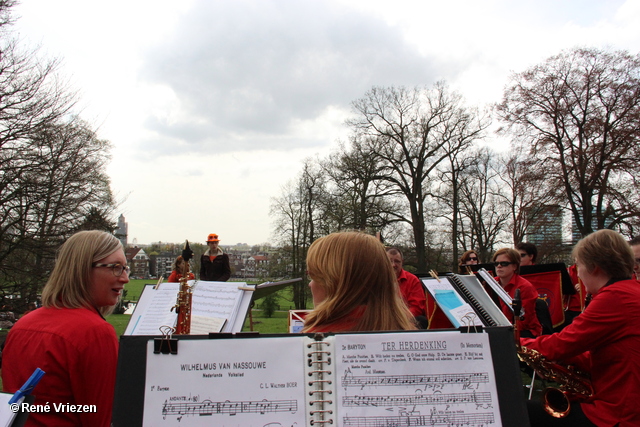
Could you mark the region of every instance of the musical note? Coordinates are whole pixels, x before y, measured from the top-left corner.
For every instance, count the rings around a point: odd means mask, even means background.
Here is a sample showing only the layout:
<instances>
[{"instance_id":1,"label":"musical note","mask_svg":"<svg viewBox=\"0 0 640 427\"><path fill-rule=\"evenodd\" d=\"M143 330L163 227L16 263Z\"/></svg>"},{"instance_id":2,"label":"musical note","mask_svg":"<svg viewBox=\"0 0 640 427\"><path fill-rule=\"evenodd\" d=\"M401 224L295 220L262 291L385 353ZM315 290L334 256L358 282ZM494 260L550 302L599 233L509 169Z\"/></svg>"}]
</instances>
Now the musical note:
<instances>
[{"instance_id":1,"label":"musical note","mask_svg":"<svg viewBox=\"0 0 640 427\"><path fill-rule=\"evenodd\" d=\"M297 400L275 400L271 401L264 399L260 401L230 401L214 402L207 400L197 403L174 403L164 402L162 409L162 413L163 419L170 415L175 415L179 416L186 415L210 416L222 414L227 414L231 416L235 416L239 413L258 413L262 414L269 413L286 412L295 413L298 409Z\"/></svg>"}]
</instances>

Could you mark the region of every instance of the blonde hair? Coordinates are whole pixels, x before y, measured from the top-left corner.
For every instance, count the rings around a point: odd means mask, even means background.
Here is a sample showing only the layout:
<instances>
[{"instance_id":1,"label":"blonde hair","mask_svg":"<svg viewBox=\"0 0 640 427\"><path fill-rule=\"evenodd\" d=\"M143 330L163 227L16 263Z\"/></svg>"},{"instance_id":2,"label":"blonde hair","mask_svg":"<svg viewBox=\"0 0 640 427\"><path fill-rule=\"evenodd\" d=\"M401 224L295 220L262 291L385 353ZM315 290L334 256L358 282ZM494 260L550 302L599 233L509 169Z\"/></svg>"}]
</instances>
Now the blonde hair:
<instances>
[{"instance_id":1,"label":"blonde hair","mask_svg":"<svg viewBox=\"0 0 640 427\"><path fill-rule=\"evenodd\" d=\"M610 279L624 279L631 278L633 271L635 262L633 250L627 241L618 233L609 229L601 229L583 238L577 243L572 252L573 259L579 259L585 266L589 272L593 271L595 267L599 267Z\"/></svg>"},{"instance_id":2,"label":"blonde hair","mask_svg":"<svg viewBox=\"0 0 640 427\"><path fill-rule=\"evenodd\" d=\"M118 250L122 250L122 243L114 236L106 232L95 230L81 231L71 236L58 250L55 266L42 292L42 302L44 307L67 308L95 307L102 315L109 315L116 306L96 307L90 292L93 264L105 258Z\"/></svg>"},{"instance_id":3,"label":"blonde hair","mask_svg":"<svg viewBox=\"0 0 640 427\"><path fill-rule=\"evenodd\" d=\"M495 262L498 256L503 255L507 256L512 263L516 265L516 269L514 274L520 274L520 265L521 257L520 252L512 248L502 248L495 252L492 258L492 261Z\"/></svg>"},{"instance_id":4,"label":"blonde hair","mask_svg":"<svg viewBox=\"0 0 640 427\"><path fill-rule=\"evenodd\" d=\"M416 329L411 315L400 294L397 279L383 245L374 237L360 232L339 232L320 238L310 246L307 257L307 267L309 276L324 288L326 297L306 318L304 331L325 326L346 319L356 308L363 307L364 312L354 327L354 331L406 330Z\"/></svg>"}]
</instances>

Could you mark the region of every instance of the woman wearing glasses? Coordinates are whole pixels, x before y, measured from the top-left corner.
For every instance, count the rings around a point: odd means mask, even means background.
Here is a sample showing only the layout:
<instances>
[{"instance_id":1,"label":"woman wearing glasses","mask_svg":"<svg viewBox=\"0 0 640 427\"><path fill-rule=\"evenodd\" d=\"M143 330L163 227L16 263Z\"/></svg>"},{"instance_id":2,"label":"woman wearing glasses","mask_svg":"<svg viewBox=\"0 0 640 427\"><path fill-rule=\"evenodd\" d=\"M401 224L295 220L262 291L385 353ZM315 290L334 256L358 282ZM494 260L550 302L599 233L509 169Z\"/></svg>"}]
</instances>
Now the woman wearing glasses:
<instances>
[{"instance_id":1,"label":"woman wearing glasses","mask_svg":"<svg viewBox=\"0 0 640 427\"><path fill-rule=\"evenodd\" d=\"M535 307L538 296L537 290L530 282L519 275L521 255L517 250L509 248L502 248L495 253L492 259L495 267L496 280L509 295L513 298L517 289L520 289L520 295L524 312L524 319L521 323L521 329L520 334L524 337L536 337L542 334L542 327L537 318ZM506 317L513 321L513 314L509 307L501 300L500 302L501 308Z\"/></svg>"},{"instance_id":2,"label":"woman wearing glasses","mask_svg":"<svg viewBox=\"0 0 640 427\"><path fill-rule=\"evenodd\" d=\"M463 274L467 274L466 266L471 265L475 265L479 264L479 258L477 252L474 250L467 250L461 255L459 262L459 273Z\"/></svg>"},{"instance_id":3,"label":"woman wearing glasses","mask_svg":"<svg viewBox=\"0 0 640 427\"><path fill-rule=\"evenodd\" d=\"M118 301L127 282L129 270L121 243L115 236L101 231L81 231L67 240L59 249L55 266L42 292L43 307L31 312L19 320L8 334L3 355L2 377L4 391L13 393L18 390L37 367L46 372L35 390L36 404L47 405L94 405L95 412L34 412L29 415L28 425L89 426L106 427L110 426L117 363L118 343L114 329L103 317L111 313Z\"/></svg>"}]
</instances>

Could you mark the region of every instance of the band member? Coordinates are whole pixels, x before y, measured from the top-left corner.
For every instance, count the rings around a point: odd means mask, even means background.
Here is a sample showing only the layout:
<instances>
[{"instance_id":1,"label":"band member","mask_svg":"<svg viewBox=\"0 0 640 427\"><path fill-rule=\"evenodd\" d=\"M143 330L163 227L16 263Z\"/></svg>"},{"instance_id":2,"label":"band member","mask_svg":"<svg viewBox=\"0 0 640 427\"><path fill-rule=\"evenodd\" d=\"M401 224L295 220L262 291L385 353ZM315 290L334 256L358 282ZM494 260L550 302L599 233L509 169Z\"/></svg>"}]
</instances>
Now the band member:
<instances>
[{"instance_id":1,"label":"band member","mask_svg":"<svg viewBox=\"0 0 640 427\"><path fill-rule=\"evenodd\" d=\"M230 279L231 272L228 254L224 254L221 248L219 248L219 238L217 234L213 233L208 235L207 241L208 249L201 257L200 280L207 281L226 281Z\"/></svg>"},{"instance_id":2,"label":"band member","mask_svg":"<svg viewBox=\"0 0 640 427\"><path fill-rule=\"evenodd\" d=\"M307 258L308 275L311 279L309 286L313 295L314 309L306 316L304 332L376 331L391 330L408 330L415 329L413 317L401 297L396 277L383 245L375 237L359 232L334 233L316 240L309 248Z\"/></svg>"},{"instance_id":3,"label":"band member","mask_svg":"<svg viewBox=\"0 0 640 427\"><path fill-rule=\"evenodd\" d=\"M95 412L30 412L26 425L49 426L110 427L118 353L118 343L114 329L103 317L111 312L120 298L128 277L129 270L121 243L115 236L101 231L81 231L67 240L59 250L55 266L42 292L42 307L31 312L20 319L9 332L3 354L2 369L3 391L12 393L16 392L39 366L45 373L35 390L36 405L63 406L94 405Z\"/></svg>"},{"instance_id":4,"label":"band member","mask_svg":"<svg viewBox=\"0 0 640 427\"><path fill-rule=\"evenodd\" d=\"M415 319L418 326L422 329L428 329L428 321L426 315L426 297L425 290L421 282L415 275L408 272L403 269L403 256L401 251L396 248L388 248L386 251L397 278L401 295Z\"/></svg>"},{"instance_id":5,"label":"band member","mask_svg":"<svg viewBox=\"0 0 640 427\"><path fill-rule=\"evenodd\" d=\"M515 248L519 251L521 258L520 262L520 266L526 266L535 265L538 252L536 246L531 243L522 242L517 244Z\"/></svg>"},{"instance_id":6,"label":"band member","mask_svg":"<svg viewBox=\"0 0 640 427\"><path fill-rule=\"evenodd\" d=\"M623 427L640 425L640 363L640 336L638 332L640 328L640 288L635 280L630 280L634 266L634 255L628 244L621 235L611 230L600 230L584 238L574 247L573 254L577 268L578 275L593 298L583 313L559 333L539 337L535 339L521 339L522 345L538 351L550 360L573 364L590 373L594 393L592 397L579 404L572 403L569 417L558 420L547 415L538 405L532 404L529 413L533 426L577 425L584 426L618 426Z\"/></svg>"},{"instance_id":7,"label":"band member","mask_svg":"<svg viewBox=\"0 0 640 427\"><path fill-rule=\"evenodd\" d=\"M519 252L514 249L508 248L503 248L494 253L493 260L497 277L495 278L508 294L513 298L517 289L520 289L521 294L522 306L524 310L524 319L522 322L521 336L535 337L541 335L542 331L542 327L537 317L535 307L538 293L535 287L528 281L519 275L520 263L521 257ZM513 314L508 306L501 299L500 303L502 311L508 318L513 320Z\"/></svg>"},{"instance_id":8,"label":"band member","mask_svg":"<svg viewBox=\"0 0 640 427\"><path fill-rule=\"evenodd\" d=\"M174 262L171 274L167 280L169 282L179 282L183 276L183 272L185 267L185 262L182 256L178 256ZM188 280L192 280L195 279L195 275L190 271L188 275Z\"/></svg>"},{"instance_id":9,"label":"band member","mask_svg":"<svg viewBox=\"0 0 640 427\"><path fill-rule=\"evenodd\" d=\"M461 256L458 264L459 266L459 274L467 274L466 266L471 265L476 265L480 263L478 253L474 250L467 250Z\"/></svg>"}]
</instances>

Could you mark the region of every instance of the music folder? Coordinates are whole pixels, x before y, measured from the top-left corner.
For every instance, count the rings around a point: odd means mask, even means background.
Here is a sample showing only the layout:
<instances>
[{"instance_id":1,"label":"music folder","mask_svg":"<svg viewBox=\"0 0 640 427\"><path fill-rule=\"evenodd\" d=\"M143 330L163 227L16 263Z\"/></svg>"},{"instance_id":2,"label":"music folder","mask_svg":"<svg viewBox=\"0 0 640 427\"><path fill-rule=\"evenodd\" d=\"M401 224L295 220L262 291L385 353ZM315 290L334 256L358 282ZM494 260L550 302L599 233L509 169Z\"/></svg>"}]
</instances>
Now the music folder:
<instances>
[{"instance_id":1,"label":"music folder","mask_svg":"<svg viewBox=\"0 0 640 427\"><path fill-rule=\"evenodd\" d=\"M113 419L114 427L175 425L188 426L295 426L325 425L348 426L385 425L403 426L460 425L479 426L528 425L511 328L483 327L480 332L462 332L457 330L360 333L263 335L219 334L215 337L180 336L176 354L154 353L154 337L122 336L121 341Z\"/></svg>"}]
</instances>

